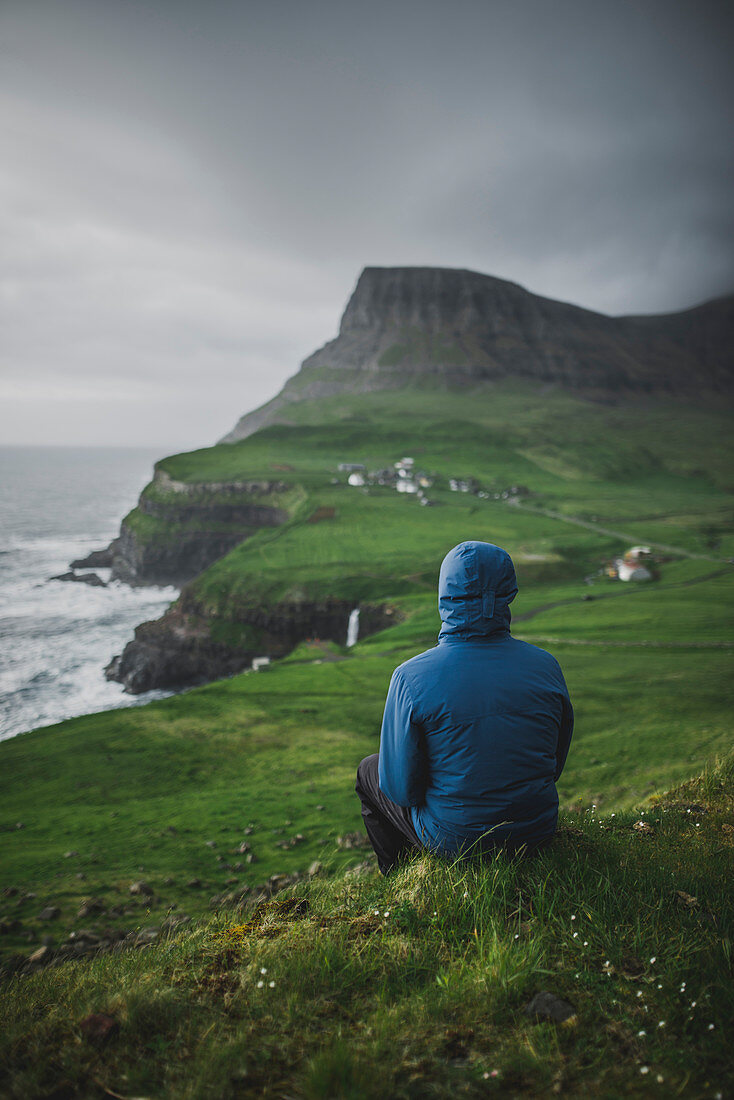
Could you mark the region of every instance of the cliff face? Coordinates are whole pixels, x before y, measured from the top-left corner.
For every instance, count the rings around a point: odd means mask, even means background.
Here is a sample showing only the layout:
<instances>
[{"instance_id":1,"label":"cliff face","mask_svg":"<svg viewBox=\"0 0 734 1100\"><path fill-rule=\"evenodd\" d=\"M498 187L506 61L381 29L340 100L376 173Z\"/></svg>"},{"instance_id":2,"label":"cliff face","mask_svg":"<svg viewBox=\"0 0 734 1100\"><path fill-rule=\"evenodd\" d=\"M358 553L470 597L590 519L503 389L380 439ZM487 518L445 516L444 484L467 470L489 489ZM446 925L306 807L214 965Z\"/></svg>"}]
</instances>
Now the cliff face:
<instances>
[{"instance_id":1,"label":"cliff face","mask_svg":"<svg viewBox=\"0 0 734 1100\"><path fill-rule=\"evenodd\" d=\"M271 607L238 607L235 600L228 607L228 618L216 618L217 629L231 635L228 641L219 640L212 632L213 620L191 591L185 589L180 598L161 619L141 624L121 655L114 658L106 670L107 678L124 684L127 691L136 694L156 688L178 688L234 674L248 668L255 657L265 655L275 658L284 656L303 640L318 638L344 644L347 637L347 624L354 602L339 599L282 601ZM391 606L367 603L360 608L360 636L364 637L397 621L397 614Z\"/></svg>"},{"instance_id":2,"label":"cliff face","mask_svg":"<svg viewBox=\"0 0 734 1100\"><path fill-rule=\"evenodd\" d=\"M122 523L120 534L106 551L93 553L87 560L74 563L82 568L93 560L111 565L113 577L131 584L184 585L180 597L159 620L141 624L121 655L114 658L105 670L108 678L122 683L134 695L155 688L174 689L231 675L248 667L256 656L282 657L307 638L319 638L344 644L354 600L293 598L264 602L255 582L238 594L223 590L214 604L202 602L190 581L260 529L276 527L291 519L306 494L298 484L267 480L183 482L173 479L161 467L142 493L137 507ZM372 603L362 603L359 634L363 637L393 622L393 609Z\"/></svg>"},{"instance_id":3,"label":"cliff face","mask_svg":"<svg viewBox=\"0 0 734 1100\"><path fill-rule=\"evenodd\" d=\"M197 483L191 484L172 480L163 470L156 470L154 480L142 493L136 508L122 523L120 534L106 551L113 578L135 585L153 584L182 585L260 529L279 526L290 518L290 511L298 496L294 488L279 481L242 481ZM86 560L85 565L100 557L98 553Z\"/></svg>"},{"instance_id":4,"label":"cliff face","mask_svg":"<svg viewBox=\"0 0 734 1100\"><path fill-rule=\"evenodd\" d=\"M514 283L469 271L437 268L365 268L343 315L338 336L305 360L300 371L271 402L244 416L222 442L235 442L265 425L285 420L290 403L348 392L365 392L398 387L428 379L449 386L478 386L484 381L512 378L555 384L582 393L657 392L675 394L731 392L734 379L734 297L725 298L681 313L644 317L610 317L532 294Z\"/></svg>"}]
</instances>

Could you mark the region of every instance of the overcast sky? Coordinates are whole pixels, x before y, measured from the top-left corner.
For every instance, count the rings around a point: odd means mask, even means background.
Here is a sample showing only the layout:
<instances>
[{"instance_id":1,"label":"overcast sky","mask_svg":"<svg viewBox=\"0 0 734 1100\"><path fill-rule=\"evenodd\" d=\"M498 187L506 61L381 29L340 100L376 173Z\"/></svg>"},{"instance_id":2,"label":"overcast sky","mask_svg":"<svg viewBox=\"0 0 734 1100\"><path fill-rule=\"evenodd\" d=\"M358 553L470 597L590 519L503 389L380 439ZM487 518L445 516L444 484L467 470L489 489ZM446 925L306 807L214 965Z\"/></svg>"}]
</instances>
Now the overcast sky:
<instances>
[{"instance_id":1,"label":"overcast sky","mask_svg":"<svg viewBox=\"0 0 734 1100\"><path fill-rule=\"evenodd\" d=\"M369 0L238 0L48 0L1 0L0 21L2 164L0 168L1 327L0 443L159 444L162 453L213 443L245 412L272 396L309 353L335 335L342 310L364 265L433 265L469 268L517 281L532 291L609 313L672 311L734 290L732 27L726 3L709 0Z\"/></svg>"}]
</instances>

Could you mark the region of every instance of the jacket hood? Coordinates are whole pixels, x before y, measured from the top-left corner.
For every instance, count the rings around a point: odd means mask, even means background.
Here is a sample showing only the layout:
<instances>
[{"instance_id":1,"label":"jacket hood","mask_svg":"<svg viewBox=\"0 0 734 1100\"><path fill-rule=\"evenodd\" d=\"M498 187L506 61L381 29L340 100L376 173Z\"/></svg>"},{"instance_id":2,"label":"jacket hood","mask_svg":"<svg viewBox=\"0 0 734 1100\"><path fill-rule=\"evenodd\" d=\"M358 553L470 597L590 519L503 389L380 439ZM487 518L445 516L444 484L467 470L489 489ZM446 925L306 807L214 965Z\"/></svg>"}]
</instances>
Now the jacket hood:
<instances>
[{"instance_id":1,"label":"jacket hood","mask_svg":"<svg viewBox=\"0 0 734 1100\"><path fill-rule=\"evenodd\" d=\"M439 578L439 611L442 622L439 640L449 637L470 637L485 636L509 630L511 618L509 605L516 595L518 590L513 562L506 551L490 543L471 541L458 544L447 554L442 563Z\"/></svg>"}]
</instances>

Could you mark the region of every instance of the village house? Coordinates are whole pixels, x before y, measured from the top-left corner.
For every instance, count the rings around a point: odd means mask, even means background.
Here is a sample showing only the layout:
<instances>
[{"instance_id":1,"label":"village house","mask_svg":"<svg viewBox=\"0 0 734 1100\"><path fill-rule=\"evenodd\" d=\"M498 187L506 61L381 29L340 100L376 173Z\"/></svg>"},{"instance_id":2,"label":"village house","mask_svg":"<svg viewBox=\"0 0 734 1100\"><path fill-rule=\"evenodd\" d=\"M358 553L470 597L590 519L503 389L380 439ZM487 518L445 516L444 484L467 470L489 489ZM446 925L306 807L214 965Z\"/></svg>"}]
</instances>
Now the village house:
<instances>
[{"instance_id":1,"label":"village house","mask_svg":"<svg viewBox=\"0 0 734 1100\"><path fill-rule=\"evenodd\" d=\"M423 506L432 503L426 499L424 490L433 486L433 478L423 471L416 471L413 457L404 457L395 463L392 469L383 469L367 472L364 464L343 462L338 465L339 471L348 473L347 484L353 487L363 487L373 485L394 488L397 492L417 497Z\"/></svg>"},{"instance_id":2,"label":"village house","mask_svg":"<svg viewBox=\"0 0 734 1100\"><path fill-rule=\"evenodd\" d=\"M624 556L613 560L607 568L607 575L614 579L622 581L648 581L653 579L653 573L649 567L652 552L650 546L635 546L626 551Z\"/></svg>"}]
</instances>

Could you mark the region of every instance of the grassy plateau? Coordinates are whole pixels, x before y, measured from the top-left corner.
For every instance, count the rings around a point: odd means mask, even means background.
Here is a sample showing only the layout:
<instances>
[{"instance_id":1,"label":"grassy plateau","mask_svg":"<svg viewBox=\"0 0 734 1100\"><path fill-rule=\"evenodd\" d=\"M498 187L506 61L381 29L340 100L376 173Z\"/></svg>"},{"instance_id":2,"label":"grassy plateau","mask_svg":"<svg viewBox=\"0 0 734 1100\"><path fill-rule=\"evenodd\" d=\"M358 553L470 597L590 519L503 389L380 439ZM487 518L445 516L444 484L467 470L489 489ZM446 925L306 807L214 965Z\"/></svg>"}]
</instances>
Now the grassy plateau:
<instances>
[{"instance_id":1,"label":"grassy plateau","mask_svg":"<svg viewBox=\"0 0 734 1100\"><path fill-rule=\"evenodd\" d=\"M176 482L277 481L289 521L254 534L190 583L214 638L236 638L241 610L284 600L339 598L390 604L395 624L346 650L342 639L310 639L277 663L140 707L80 717L0 743L0 983L0 1095L27 1097L406 1097L470 1095L731 1096L734 1083L726 1031L732 1018L731 875L734 799L731 750L734 548L729 410L649 401L611 407L497 385L477 394L406 391L295 405L289 425L267 428L243 442L166 458L159 466ZM383 881L352 836L362 826L352 780L361 757L377 750L383 700L393 667L433 643L439 626L435 589L440 560L452 545L469 538L500 543L515 559L521 591L513 605L513 633L552 651L563 666L576 712L576 731L559 790L563 814L557 843L531 862L462 864L422 857ZM352 488L336 467L346 460L387 468L407 453L432 479L429 508L387 486ZM602 575L604 563L637 542L657 547L658 577L647 584L624 584ZM171 519L133 512L127 521L143 541L177 532L176 495L157 484L147 490ZM145 946L73 960L54 953L66 943L125 934ZM575 1014L564 1023L537 1022L523 1008L542 989L571 1002ZM111 1018L110 1034L94 1037L81 1022L92 1012ZM297 871L302 877L273 897L260 884ZM450 491L449 478L470 479L485 495ZM45 944L52 965L28 967L26 958Z\"/></svg>"}]
</instances>

